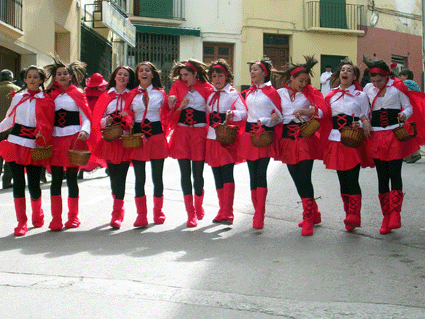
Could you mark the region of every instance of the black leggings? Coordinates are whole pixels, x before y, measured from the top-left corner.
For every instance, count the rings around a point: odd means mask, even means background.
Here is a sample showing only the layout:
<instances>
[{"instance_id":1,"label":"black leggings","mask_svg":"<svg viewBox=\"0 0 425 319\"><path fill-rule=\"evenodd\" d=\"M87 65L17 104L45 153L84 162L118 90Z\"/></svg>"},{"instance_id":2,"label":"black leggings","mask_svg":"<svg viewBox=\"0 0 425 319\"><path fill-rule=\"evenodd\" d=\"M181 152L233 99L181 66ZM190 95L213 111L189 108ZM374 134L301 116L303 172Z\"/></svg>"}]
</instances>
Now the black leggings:
<instances>
[{"instance_id":1,"label":"black leggings","mask_svg":"<svg viewBox=\"0 0 425 319\"><path fill-rule=\"evenodd\" d=\"M68 188L68 196L71 198L79 198L79 190L77 180L78 167L66 167L66 176ZM51 189L51 196L56 196L61 195L61 189L63 180L64 168L59 166L51 166L52 181L50 191Z\"/></svg>"},{"instance_id":2,"label":"black leggings","mask_svg":"<svg viewBox=\"0 0 425 319\"><path fill-rule=\"evenodd\" d=\"M247 160L248 170L249 168L250 182L250 189L255 191L258 187L267 188L267 170L270 160L270 158L263 158L253 161Z\"/></svg>"},{"instance_id":3,"label":"black leggings","mask_svg":"<svg viewBox=\"0 0 425 319\"><path fill-rule=\"evenodd\" d=\"M122 200L124 199L127 173L129 168L130 162L123 162L119 164L108 163L107 165L109 172L110 181L112 193L114 195L115 199Z\"/></svg>"},{"instance_id":4,"label":"black leggings","mask_svg":"<svg viewBox=\"0 0 425 319\"><path fill-rule=\"evenodd\" d=\"M402 177L401 173L403 160L401 159L390 161L382 161L378 159L373 159L377 170L379 193L386 193L392 190L402 190L403 185L402 184ZM390 179L391 181L391 190L390 187Z\"/></svg>"},{"instance_id":5,"label":"black leggings","mask_svg":"<svg viewBox=\"0 0 425 319\"><path fill-rule=\"evenodd\" d=\"M13 180L13 194L14 198L25 198L25 188L26 184L25 179L25 169L26 169L28 180L28 187L30 195L33 200L37 200L41 197L40 180L41 166L36 166L30 165L26 166L18 164L15 162L10 162L9 164L11 169Z\"/></svg>"},{"instance_id":6,"label":"black leggings","mask_svg":"<svg viewBox=\"0 0 425 319\"><path fill-rule=\"evenodd\" d=\"M313 160L305 160L295 164L288 164L287 166L290 174L295 184L298 193L301 198L314 198L314 191L311 179L312 170L313 166Z\"/></svg>"},{"instance_id":7,"label":"black leggings","mask_svg":"<svg viewBox=\"0 0 425 319\"><path fill-rule=\"evenodd\" d=\"M216 167L212 167L212 169L215 181L216 189L221 189L223 188L225 183L234 183L233 168L234 170L234 163L233 163L222 166Z\"/></svg>"},{"instance_id":8,"label":"black leggings","mask_svg":"<svg viewBox=\"0 0 425 319\"><path fill-rule=\"evenodd\" d=\"M204 184L203 172L204 166L204 161L192 161L188 159L178 159L181 175L181 185L184 196L192 194L192 187L191 174L193 174L193 187L196 195L201 196L203 192Z\"/></svg>"},{"instance_id":9,"label":"black leggings","mask_svg":"<svg viewBox=\"0 0 425 319\"><path fill-rule=\"evenodd\" d=\"M163 183L163 175L164 159L150 159L151 166L152 180L154 187L154 197L162 197L164 188ZM145 170L146 162L142 161L132 160L133 165L135 174L135 193L136 197L141 197L145 196L145 188L146 174Z\"/></svg>"},{"instance_id":10,"label":"black leggings","mask_svg":"<svg viewBox=\"0 0 425 319\"><path fill-rule=\"evenodd\" d=\"M342 194L355 195L361 195L361 190L359 182L360 165L357 165L357 166L349 170L343 171L337 171L337 173L340 185L340 193Z\"/></svg>"}]
</instances>

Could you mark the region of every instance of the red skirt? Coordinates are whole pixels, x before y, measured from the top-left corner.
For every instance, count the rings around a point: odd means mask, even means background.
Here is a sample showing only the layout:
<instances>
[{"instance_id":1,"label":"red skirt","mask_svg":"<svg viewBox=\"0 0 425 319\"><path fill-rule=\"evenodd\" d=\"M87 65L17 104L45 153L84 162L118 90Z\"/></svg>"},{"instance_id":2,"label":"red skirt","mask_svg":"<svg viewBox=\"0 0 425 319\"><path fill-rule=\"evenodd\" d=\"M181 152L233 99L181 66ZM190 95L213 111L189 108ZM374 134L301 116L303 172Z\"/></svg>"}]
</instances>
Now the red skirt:
<instances>
[{"instance_id":1,"label":"red skirt","mask_svg":"<svg viewBox=\"0 0 425 319\"><path fill-rule=\"evenodd\" d=\"M222 166L233 163L241 162L241 159L238 159L238 155L237 148L238 150L237 141L233 144L224 144L212 139L207 139L206 145L206 149L205 162L212 167L217 167Z\"/></svg>"},{"instance_id":2,"label":"red skirt","mask_svg":"<svg viewBox=\"0 0 425 319\"><path fill-rule=\"evenodd\" d=\"M170 139L169 147L170 151L170 157L177 159L188 159L194 161L201 161L205 160L205 156L206 140L207 131L206 127L197 127L177 126L174 130Z\"/></svg>"},{"instance_id":3,"label":"red skirt","mask_svg":"<svg viewBox=\"0 0 425 319\"><path fill-rule=\"evenodd\" d=\"M420 145L413 139L404 142L400 142L395 136L392 130L386 130L384 131L372 131L371 136L369 140L368 151L370 156L374 159L379 159L383 161L390 161L405 158L414 153L420 149Z\"/></svg>"},{"instance_id":4,"label":"red skirt","mask_svg":"<svg viewBox=\"0 0 425 319\"><path fill-rule=\"evenodd\" d=\"M69 162L68 151L69 149L84 150L88 150L87 142L81 140L75 143L79 133L75 133L77 134L67 136L59 137L52 137L52 146L53 146L52 150L53 154L50 163L51 166L70 167L79 167L74 165ZM76 147L74 149L74 142Z\"/></svg>"},{"instance_id":5,"label":"red skirt","mask_svg":"<svg viewBox=\"0 0 425 319\"><path fill-rule=\"evenodd\" d=\"M238 155L242 158L246 160L254 161L263 158L268 158L272 157L274 158L277 154L276 148L277 148L277 142L276 138L271 145L261 147L257 147L252 144L251 139L251 133L247 132L243 132L240 138L240 142L238 151Z\"/></svg>"},{"instance_id":6,"label":"red skirt","mask_svg":"<svg viewBox=\"0 0 425 319\"><path fill-rule=\"evenodd\" d=\"M366 139L359 148L350 148L345 146L340 142L327 140L324 150L323 161L326 167L326 168L340 171L344 171L349 170L355 167L360 164L362 168L369 167L374 167L374 163L372 158L367 154L367 146L368 142Z\"/></svg>"},{"instance_id":7,"label":"red skirt","mask_svg":"<svg viewBox=\"0 0 425 319\"><path fill-rule=\"evenodd\" d=\"M128 155L129 160L146 161L153 159L163 159L168 157L169 153L167 142L164 133L148 136L146 143L142 146L135 148L127 148Z\"/></svg>"},{"instance_id":8,"label":"red skirt","mask_svg":"<svg viewBox=\"0 0 425 319\"><path fill-rule=\"evenodd\" d=\"M296 164L302 161L306 160L310 160L321 159L321 153L319 147L319 139L316 135L312 135L312 136L308 138L298 137L294 139L286 138L281 138L279 142L279 147L277 156L274 159L290 165Z\"/></svg>"},{"instance_id":9,"label":"red skirt","mask_svg":"<svg viewBox=\"0 0 425 319\"><path fill-rule=\"evenodd\" d=\"M6 162L14 162L17 164L26 166L31 165L40 166L44 166L49 165L50 159L42 160L38 161L34 161L31 156L31 148L19 145L19 144L12 143L6 140L0 141L0 155L4 160Z\"/></svg>"},{"instance_id":10,"label":"red skirt","mask_svg":"<svg viewBox=\"0 0 425 319\"><path fill-rule=\"evenodd\" d=\"M129 161L128 152L129 149L124 148L121 139L118 139L111 142L107 142L102 138L97 144L94 153L95 156L106 161L107 163L118 164Z\"/></svg>"}]
</instances>

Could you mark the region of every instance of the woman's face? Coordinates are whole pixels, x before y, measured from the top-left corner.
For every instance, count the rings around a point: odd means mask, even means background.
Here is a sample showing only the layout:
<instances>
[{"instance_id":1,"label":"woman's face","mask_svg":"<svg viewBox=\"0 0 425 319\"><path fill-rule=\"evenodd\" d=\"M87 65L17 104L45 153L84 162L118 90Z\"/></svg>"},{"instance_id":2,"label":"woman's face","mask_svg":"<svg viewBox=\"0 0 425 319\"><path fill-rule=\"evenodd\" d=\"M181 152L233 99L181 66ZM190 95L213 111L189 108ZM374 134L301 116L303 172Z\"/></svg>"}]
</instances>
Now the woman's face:
<instances>
[{"instance_id":1,"label":"woman's face","mask_svg":"<svg viewBox=\"0 0 425 319\"><path fill-rule=\"evenodd\" d=\"M198 73L189 71L185 68L181 68L179 74L180 74L180 78L184 83L187 87L189 87L193 85L197 80L196 76L198 75L196 74Z\"/></svg>"},{"instance_id":2,"label":"woman's face","mask_svg":"<svg viewBox=\"0 0 425 319\"><path fill-rule=\"evenodd\" d=\"M348 64L342 66L340 71L339 78L341 86L346 88L352 85L355 79L356 80L357 79L355 75L354 68L352 65Z\"/></svg>"},{"instance_id":3,"label":"woman's face","mask_svg":"<svg viewBox=\"0 0 425 319\"><path fill-rule=\"evenodd\" d=\"M39 71L32 69L28 71L24 81L26 84L28 89L33 91L37 91L42 83L43 83L43 81L40 77Z\"/></svg>"},{"instance_id":4,"label":"woman's face","mask_svg":"<svg viewBox=\"0 0 425 319\"><path fill-rule=\"evenodd\" d=\"M115 80L117 88L118 87L124 88L128 85L130 78L130 74L128 70L122 68L120 69L119 69L115 76L114 80Z\"/></svg>"},{"instance_id":5,"label":"woman's face","mask_svg":"<svg viewBox=\"0 0 425 319\"><path fill-rule=\"evenodd\" d=\"M371 81L376 88L379 89L383 88L387 82L387 77L378 74L374 76L371 76Z\"/></svg>"},{"instance_id":6,"label":"woman's face","mask_svg":"<svg viewBox=\"0 0 425 319\"><path fill-rule=\"evenodd\" d=\"M257 85L260 85L264 83L266 75L260 65L253 63L250 69L250 74L252 82L253 82Z\"/></svg>"},{"instance_id":7,"label":"woman's face","mask_svg":"<svg viewBox=\"0 0 425 319\"><path fill-rule=\"evenodd\" d=\"M69 73L67 68L65 67L59 67L56 71L55 77L55 81L58 82L61 87L66 88L70 85L70 82L72 78L71 74Z\"/></svg>"},{"instance_id":8,"label":"woman's face","mask_svg":"<svg viewBox=\"0 0 425 319\"><path fill-rule=\"evenodd\" d=\"M140 84L143 88L147 88L148 87L152 84L152 80L154 76L154 75L151 69L148 65L144 64L143 64L138 67L138 73L137 75L140 82Z\"/></svg>"},{"instance_id":9,"label":"woman's face","mask_svg":"<svg viewBox=\"0 0 425 319\"><path fill-rule=\"evenodd\" d=\"M220 90L222 89L226 86L227 82L227 78L224 73L220 72L213 71L211 75L211 79L212 83L216 89Z\"/></svg>"},{"instance_id":10,"label":"woman's face","mask_svg":"<svg viewBox=\"0 0 425 319\"><path fill-rule=\"evenodd\" d=\"M309 75L305 73L301 73L295 77L291 76L290 79L291 81L290 86L294 89L298 91L302 91L304 87L308 84L309 80Z\"/></svg>"}]
</instances>

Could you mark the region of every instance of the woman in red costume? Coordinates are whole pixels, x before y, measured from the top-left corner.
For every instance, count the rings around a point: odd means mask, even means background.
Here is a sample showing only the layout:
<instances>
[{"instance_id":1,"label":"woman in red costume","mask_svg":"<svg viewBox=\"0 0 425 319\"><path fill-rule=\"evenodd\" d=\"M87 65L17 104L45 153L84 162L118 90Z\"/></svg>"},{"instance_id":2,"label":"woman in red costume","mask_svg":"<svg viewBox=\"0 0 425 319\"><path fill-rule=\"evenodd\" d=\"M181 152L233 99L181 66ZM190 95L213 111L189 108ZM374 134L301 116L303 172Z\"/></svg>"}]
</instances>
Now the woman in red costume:
<instances>
[{"instance_id":1,"label":"woman in red costume","mask_svg":"<svg viewBox=\"0 0 425 319\"><path fill-rule=\"evenodd\" d=\"M112 74L106 91L99 98L96 104L93 115L93 130L96 140L96 147L93 154L99 159L105 161L108 168L113 200L113 209L110 224L114 229L120 229L124 216L124 202L126 178L130 163L128 155L128 149L124 148L121 138L111 141L105 141L101 134L100 129L113 125L119 125L128 130L128 127L131 122L126 123L123 118L125 106L125 102L129 97L130 90L133 88L135 77L134 71L128 66L119 66Z\"/></svg>"},{"instance_id":2,"label":"woman in red costume","mask_svg":"<svg viewBox=\"0 0 425 319\"><path fill-rule=\"evenodd\" d=\"M170 149L170 156L178 161L181 173L181 183L185 205L188 216L187 227L193 227L197 226L197 220L201 220L204 216L203 202L204 192L204 184L203 173L205 158L205 153L207 129L207 118L206 114L207 100L213 89L212 85L208 81L206 65L196 60L191 59L187 61L176 63L171 70L171 78L175 81L170 89L168 102L170 109L168 125L170 129L174 129L169 143ZM191 175L193 174L193 186L195 195L193 200Z\"/></svg>"},{"instance_id":3,"label":"woman in red costume","mask_svg":"<svg viewBox=\"0 0 425 319\"><path fill-rule=\"evenodd\" d=\"M262 60L251 64L250 69L250 73L252 85L246 92L246 102L248 110L248 116L245 131L241 136L239 152L241 157L247 161L250 177L251 198L255 211L253 218L253 227L256 229L262 229L264 225L266 196L268 191L267 186L267 170L271 157L276 156L276 133L273 143L267 146L254 146L251 141L252 130L260 135L264 131L274 131L274 127L282 121L281 99L276 89L272 87L270 80L271 77L272 65L269 60Z\"/></svg>"},{"instance_id":4,"label":"woman in red costume","mask_svg":"<svg viewBox=\"0 0 425 319\"><path fill-rule=\"evenodd\" d=\"M54 58L54 63L45 67L52 81L47 89L48 93L55 102L55 124L53 130L53 137L52 141L53 151L53 155L50 163L52 176L51 189L51 210L53 218L49 226L50 230L57 231L63 229L62 218L62 203L61 188L65 168L68 188L68 220L65 224L65 228L74 228L79 227L80 223L78 216L78 212L79 190L77 182L78 167L70 163L68 157L68 150L77 147L85 147L85 142L89 137L91 130L91 112L88 106L86 98L82 90L77 87L84 77L85 71L85 63L77 61L67 65L61 62L58 58Z\"/></svg>"},{"instance_id":5,"label":"woman in red costume","mask_svg":"<svg viewBox=\"0 0 425 319\"><path fill-rule=\"evenodd\" d=\"M209 66L208 74L214 87L214 91L208 99L207 109L209 114L209 125L206 146L206 156L205 161L212 167L219 203L219 211L217 215L213 220L214 223L233 224L234 217L233 212L233 207L235 188L233 172L235 163L238 162L237 153L238 137L234 144L225 144L221 143L216 140L216 133L214 128L224 122L227 116L229 124L245 121L247 116L247 110L243 99L232 85L233 75L227 61L220 59Z\"/></svg>"},{"instance_id":6,"label":"woman in red costume","mask_svg":"<svg viewBox=\"0 0 425 319\"><path fill-rule=\"evenodd\" d=\"M400 214L404 195L402 189L402 178L401 174L403 159L417 151L425 141L425 128L421 106L423 94L419 92L409 91L405 84L397 78L391 76L391 68L382 60L373 61L364 57L363 61L370 70L371 81L364 89L371 105L371 120L372 130L368 150L375 163L378 177L379 196L383 217L382 225L380 229L380 234L388 234L393 229L401 228L401 219ZM400 122L416 122L418 137L406 141L399 141L391 130L398 127ZM411 133L411 124L407 123L403 126Z\"/></svg>"},{"instance_id":7,"label":"woman in red costume","mask_svg":"<svg viewBox=\"0 0 425 319\"><path fill-rule=\"evenodd\" d=\"M329 121L328 129L323 131L323 144L325 145L324 156L324 163L328 169L336 170L340 185L340 191L344 209L346 216L344 220L345 227L349 232L361 226L361 205L362 195L359 180L360 167L374 167L373 161L368 156L366 151L367 143L367 139L357 148L352 148L344 146L341 142L341 131L345 126L362 127L366 136L369 137L371 128L368 119L370 114L369 103L366 94L362 92L362 88L358 80L360 72L358 68L348 59L344 59L331 77L331 82L339 86L330 91L325 98L326 103L331 109L333 122Z\"/></svg>"},{"instance_id":8,"label":"woman in red costume","mask_svg":"<svg viewBox=\"0 0 425 319\"><path fill-rule=\"evenodd\" d=\"M279 154L274 159L286 163L290 174L295 184L298 193L302 200L303 210L303 221L298 224L302 227L301 236L309 236L313 235L313 224L317 224L321 222L321 216L314 198L314 191L312 183L311 176L313 165L315 159L322 159L322 154L319 142L319 136L318 132L307 138L300 137L300 127L303 121L307 121L313 116L321 118L329 114L328 110L325 105L322 93L309 84L310 76L312 76L312 68L317 64L317 60L312 57L305 57L307 63L303 64L288 64L281 77L280 82L283 88L277 90L281 98L283 121L283 133L279 143Z\"/></svg>"},{"instance_id":9,"label":"woman in red costume","mask_svg":"<svg viewBox=\"0 0 425 319\"><path fill-rule=\"evenodd\" d=\"M162 84L159 71L151 62L146 61L141 63L137 66L136 73L137 77L136 86L129 94L129 98L126 102L125 113L130 115L130 121L134 126L134 133L143 133L145 142L143 146L133 148L129 150L129 158L132 162L134 168L135 178L135 202L138 215L133 227L144 227L148 226L146 197L145 192L146 170L146 162L150 162L154 188L153 201L153 219L155 224L163 224L166 217L162 210L164 197L163 172L165 158L168 158L168 147L164 132L166 128L165 124L168 111L168 104L167 97Z\"/></svg>"},{"instance_id":10,"label":"woman in red costume","mask_svg":"<svg viewBox=\"0 0 425 319\"><path fill-rule=\"evenodd\" d=\"M0 133L8 129L13 128L7 139L0 143L0 153L6 162L10 163L13 179L13 192L14 202L18 225L14 231L14 236L22 236L26 234L28 230L27 223L25 189L25 170L27 174L28 188L31 196L32 218L32 225L37 228L44 226L44 216L41 205L40 173L43 165L48 164L48 160L33 161L30 150L40 145L44 147L45 143L50 146L54 119L54 104L50 97L41 91L40 88L44 89L43 84L46 78L46 74L44 70L36 66L31 66L26 69L24 79L25 84L23 88L14 95L10 107L7 112L5 119L0 123Z\"/></svg>"}]
</instances>

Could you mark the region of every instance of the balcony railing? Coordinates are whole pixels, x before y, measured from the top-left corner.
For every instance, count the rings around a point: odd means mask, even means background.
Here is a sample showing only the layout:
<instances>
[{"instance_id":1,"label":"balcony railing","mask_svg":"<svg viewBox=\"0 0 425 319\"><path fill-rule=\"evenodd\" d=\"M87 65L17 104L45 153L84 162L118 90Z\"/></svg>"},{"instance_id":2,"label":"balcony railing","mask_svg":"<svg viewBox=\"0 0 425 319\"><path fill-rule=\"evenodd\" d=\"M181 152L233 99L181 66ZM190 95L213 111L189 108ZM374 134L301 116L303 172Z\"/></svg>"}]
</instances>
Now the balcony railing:
<instances>
[{"instance_id":1,"label":"balcony railing","mask_svg":"<svg viewBox=\"0 0 425 319\"><path fill-rule=\"evenodd\" d=\"M23 0L0 0L0 20L9 25L13 27L22 31L22 4Z\"/></svg>"},{"instance_id":2,"label":"balcony railing","mask_svg":"<svg viewBox=\"0 0 425 319\"><path fill-rule=\"evenodd\" d=\"M184 20L185 16L185 0L134 0L134 15L140 17L160 18L165 19L171 19Z\"/></svg>"},{"instance_id":3,"label":"balcony railing","mask_svg":"<svg viewBox=\"0 0 425 319\"><path fill-rule=\"evenodd\" d=\"M365 10L363 5L350 4L319 1L311 1L306 3L307 9L307 29L316 28L330 28L337 29L358 30L362 30L362 28L365 24Z\"/></svg>"}]
</instances>

